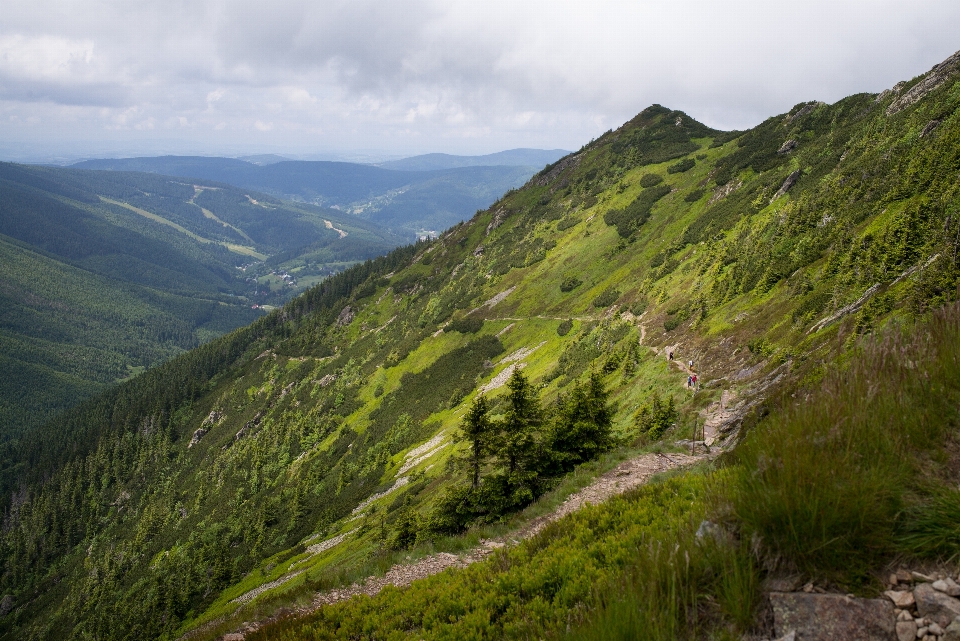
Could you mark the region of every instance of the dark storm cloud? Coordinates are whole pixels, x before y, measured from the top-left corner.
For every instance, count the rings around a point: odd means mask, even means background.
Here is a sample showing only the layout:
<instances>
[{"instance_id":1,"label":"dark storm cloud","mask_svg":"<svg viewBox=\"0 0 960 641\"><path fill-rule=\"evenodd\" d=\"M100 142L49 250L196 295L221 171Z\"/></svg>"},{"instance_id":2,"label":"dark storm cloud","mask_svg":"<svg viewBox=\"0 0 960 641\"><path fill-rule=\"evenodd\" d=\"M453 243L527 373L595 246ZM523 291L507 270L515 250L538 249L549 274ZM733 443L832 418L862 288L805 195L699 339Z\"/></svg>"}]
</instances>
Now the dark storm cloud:
<instances>
[{"instance_id":1,"label":"dark storm cloud","mask_svg":"<svg viewBox=\"0 0 960 641\"><path fill-rule=\"evenodd\" d=\"M960 3L945 0L778 3L745 1L442 2L438 0L372 1L151 1L132 3L7 0L0 26L0 135L8 139L53 131L72 138L95 137L101 131L147 130L209 142L211 146L237 145L312 148L374 147L409 150L489 151L508 146L575 147L654 102L680 108L713 126L742 129L807 99L834 101L853 92L877 91L925 71L960 47L954 26L960 22Z\"/></svg>"}]
</instances>

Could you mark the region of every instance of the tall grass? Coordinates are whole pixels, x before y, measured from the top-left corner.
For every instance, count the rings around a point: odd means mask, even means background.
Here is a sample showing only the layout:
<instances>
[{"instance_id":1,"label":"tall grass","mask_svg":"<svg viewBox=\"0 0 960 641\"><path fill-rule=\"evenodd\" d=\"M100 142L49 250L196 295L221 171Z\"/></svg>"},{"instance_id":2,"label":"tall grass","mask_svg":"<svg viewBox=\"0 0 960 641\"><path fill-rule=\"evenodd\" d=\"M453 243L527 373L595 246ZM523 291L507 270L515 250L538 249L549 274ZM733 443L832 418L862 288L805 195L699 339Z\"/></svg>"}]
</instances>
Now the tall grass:
<instances>
[{"instance_id":1,"label":"tall grass","mask_svg":"<svg viewBox=\"0 0 960 641\"><path fill-rule=\"evenodd\" d=\"M879 564L897 550L900 516L912 494L923 489L924 478L939 469L936 459L947 430L956 427L956 403L960 389L960 310L955 306L942 311L913 332L894 330L864 343L849 366L826 375L819 390L784 407L752 432L737 450L737 465L729 483L720 489L719 502L728 506L744 537L759 539L770 561L848 585L862 583Z\"/></svg>"}]
</instances>

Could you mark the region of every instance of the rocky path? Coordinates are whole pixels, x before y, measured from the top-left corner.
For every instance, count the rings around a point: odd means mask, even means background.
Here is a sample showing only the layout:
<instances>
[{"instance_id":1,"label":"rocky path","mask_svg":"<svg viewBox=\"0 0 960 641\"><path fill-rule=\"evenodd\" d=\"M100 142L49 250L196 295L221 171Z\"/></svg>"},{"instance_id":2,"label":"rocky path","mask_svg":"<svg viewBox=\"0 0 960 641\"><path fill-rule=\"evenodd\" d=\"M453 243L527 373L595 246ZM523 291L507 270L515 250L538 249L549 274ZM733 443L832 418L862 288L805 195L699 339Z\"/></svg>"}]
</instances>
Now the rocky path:
<instances>
[{"instance_id":1,"label":"rocky path","mask_svg":"<svg viewBox=\"0 0 960 641\"><path fill-rule=\"evenodd\" d=\"M388 585L405 587L417 580L437 574L449 568L462 568L486 558L497 549L516 544L535 535L548 525L588 504L599 504L612 497L643 485L655 474L692 465L708 457L700 455L694 456L673 453L668 455L654 453L644 454L619 464L616 468L596 478L590 485L571 495L555 510L549 514L536 518L516 532L496 539L482 541L479 546L462 554L436 553L409 563L394 565L384 576L373 576L353 585L319 593L314 596L311 605L297 610L296 614L305 615L321 607L349 599L360 594L375 595ZM241 641L266 622L250 622L238 631L223 636L222 641Z\"/></svg>"}]
</instances>

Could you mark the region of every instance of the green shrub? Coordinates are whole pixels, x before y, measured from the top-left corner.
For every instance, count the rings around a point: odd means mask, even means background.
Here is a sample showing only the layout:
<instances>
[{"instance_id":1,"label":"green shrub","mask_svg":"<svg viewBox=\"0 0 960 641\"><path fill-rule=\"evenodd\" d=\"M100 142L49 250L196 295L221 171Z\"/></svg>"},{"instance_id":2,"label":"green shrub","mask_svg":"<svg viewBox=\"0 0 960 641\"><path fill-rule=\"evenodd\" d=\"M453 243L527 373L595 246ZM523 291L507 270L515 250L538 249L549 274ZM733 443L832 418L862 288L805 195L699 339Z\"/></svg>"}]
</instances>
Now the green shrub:
<instances>
[{"instance_id":1,"label":"green shrub","mask_svg":"<svg viewBox=\"0 0 960 641\"><path fill-rule=\"evenodd\" d=\"M682 173L688 171L696 165L696 161L691 158L686 158L668 167L667 172L671 174Z\"/></svg>"},{"instance_id":2,"label":"green shrub","mask_svg":"<svg viewBox=\"0 0 960 641\"><path fill-rule=\"evenodd\" d=\"M483 319L477 316L470 315L452 321L444 329L445 332L453 331L465 334L473 334L479 332L482 328L484 323Z\"/></svg>"},{"instance_id":3,"label":"green shrub","mask_svg":"<svg viewBox=\"0 0 960 641\"><path fill-rule=\"evenodd\" d=\"M671 331L690 318L690 312L686 307L681 309L675 310L672 315L670 311L667 312L670 317L664 321L664 329L667 331Z\"/></svg>"},{"instance_id":4,"label":"green shrub","mask_svg":"<svg viewBox=\"0 0 960 641\"><path fill-rule=\"evenodd\" d=\"M566 336L571 330L573 326L573 323L571 319L567 319L560 322L557 328L557 334L560 336Z\"/></svg>"},{"instance_id":5,"label":"green shrub","mask_svg":"<svg viewBox=\"0 0 960 641\"><path fill-rule=\"evenodd\" d=\"M581 280L575 276L566 276L561 282L560 287L561 292L569 292L578 287L582 284Z\"/></svg>"},{"instance_id":6,"label":"green shrub","mask_svg":"<svg viewBox=\"0 0 960 641\"><path fill-rule=\"evenodd\" d=\"M615 303L621 294L620 291L614 288L608 288L592 301L592 305L597 308L605 308Z\"/></svg>"},{"instance_id":7,"label":"green shrub","mask_svg":"<svg viewBox=\"0 0 960 641\"><path fill-rule=\"evenodd\" d=\"M644 403L634 414L634 423L639 432L651 440L658 440L668 428L676 423L679 418L679 414L673 396L669 395L664 403L659 394L655 391L651 396L648 402Z\"/></svg>"},{"instance_id":8,"label":"green shrub","mask_svg":"<svg viewBox=\"0 0 960 641\"><path fill-rule=\"evenodd\" d=\"M577 225L581 221L576 216L568 215L563 218L558 222L557 227L558 231L564 231Z\"/></svg>"},{"instance_id":9,"label":"green shrub","mask_svg":"<svg viewBox=\"0 0 960 641\"><path fill-rule=\"evenodd\" d=\"M692 191L685 196L684 200L688 203L693 203L698 201L706 194L706 190L699 188Z\"/></svg>"},{"instance_id":10,"label":"green shrub","mask_svg":"<svg viewBox=\"0 0 960 641\"><path fill-rule=\"evenodd\" d=\"M664 178L660 175L651 173L649 173L642 176L639 181L640 186L644 188L648 188L653 187L663 182Z\"/></svg>"},{"instance_id":11,"label":"green shrub","mask_svg":"<svg viewBox=\"0 0 960 641\"><path fill-rule=\"evenodd\" d=\"M604 219L607 224L616 227L619 235L624 238L628 238L649 219L652 207L662 198L671 192L670 186L665 184L646 189L631 203L624 209L612 209L605 212Z\"/></svg>"}]
</instances>

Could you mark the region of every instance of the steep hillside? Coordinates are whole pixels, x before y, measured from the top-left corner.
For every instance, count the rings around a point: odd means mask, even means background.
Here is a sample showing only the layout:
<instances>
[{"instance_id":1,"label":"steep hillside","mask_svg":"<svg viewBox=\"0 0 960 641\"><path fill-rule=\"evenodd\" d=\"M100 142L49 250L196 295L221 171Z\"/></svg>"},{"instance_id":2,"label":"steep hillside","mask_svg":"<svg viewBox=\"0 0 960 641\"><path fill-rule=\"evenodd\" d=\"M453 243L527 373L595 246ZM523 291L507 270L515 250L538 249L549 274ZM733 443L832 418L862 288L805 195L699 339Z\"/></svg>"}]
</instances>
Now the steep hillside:
<instances>
[{"instance_id":1,"label":"steep hillside","mask_svg":"<svg viewBox=\"0 0 960 641\"><path fill-rule=\"evenodd\" d=\"M418 164L405 170L353 163L325 161L285 161L257 164L236 159L168 156L164 157L84 161L74 166L87 169L154 172L162 174L223 182L289 199L340 209L375 223L392 227L411 237L442 230L469 217L478 210L486 207L509 189L519 187L546 163L539 163L533 166L519 166L509 161L493 166L475 166L471 164L450 163L446 166L421 170Z\"/></svg>"},{"instance_id":2,"label":"steep hillside","mask_svg":"<svg viewBox=\"0 0 960 641\"><path fill-rule=\"evenodd\" d=\"M492 534L510 537L511 517L541 495L558 502L613 460L653 448L668 452L693 436L715 449L732 447L743 424L763 416L771 392L820 382L863 336L885 325L908 324L956 296L960 138L960 54L924 75L880 95L855 95L832 105L806 102L745 132L715 132L684 113L656 105L536 175L528 183L434 240L403 248L337 275L257 322L163 365L64 415L3 451L7 527L2 531L3 590L10 594L0 626L8 638L174 638L191 629L210 638L244 619L385 568L415 545L459 551ZM578 543L545 536L460 578L489 596L489 609L475 612L420 590L416 617L388 609L391 636L443 637L446 621L488 638L528 634L532 615L559 635L611 573L623 548L598 541L588 554L608 562L586 567L554 557L525 566L547 574L502 574L546 548L587 553L591 532L621 532L634 551L655 532L677 535L650 550L677 550L708 489L694 478L651 492L644 507L591 512L577 522ZM287 636L376 635L371 620L345 606ZM698 584L686 582L647 595L649 602L697 606ZM755 450L744 455L746 480L779 470ZM866 449L829 463L830 473L856 468ZM726 575L755 577L745 551ZM679 566L673 556L648 560L651 569ZM872 447L877 432L864 432L852 443ZM754 515L753 532L777 532ZM804 443L810 433L799 428L787 444ZM708 606L724 613L737 599ZM675 599L680 585L694 600ZM381 605L402 594L387 590Z\"/></svg>"},{"instance_id":3,"label":"steep hillside","mask_svg":"<svg viewBox=\"0 0 960 641\"><path fill-rule=\"evenodd\" d=\"M198 186L154 175L96 172L0 164L0 334L0 359L5 373L0 382L0 436L28 429L108 385L260 317L253 304L281 304L325 276L397 246L401 239L345 215L308 206L292 206L262 195L213 184Z\"/></svg>"}]
</instances>

